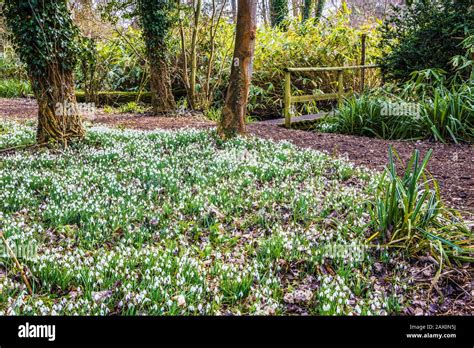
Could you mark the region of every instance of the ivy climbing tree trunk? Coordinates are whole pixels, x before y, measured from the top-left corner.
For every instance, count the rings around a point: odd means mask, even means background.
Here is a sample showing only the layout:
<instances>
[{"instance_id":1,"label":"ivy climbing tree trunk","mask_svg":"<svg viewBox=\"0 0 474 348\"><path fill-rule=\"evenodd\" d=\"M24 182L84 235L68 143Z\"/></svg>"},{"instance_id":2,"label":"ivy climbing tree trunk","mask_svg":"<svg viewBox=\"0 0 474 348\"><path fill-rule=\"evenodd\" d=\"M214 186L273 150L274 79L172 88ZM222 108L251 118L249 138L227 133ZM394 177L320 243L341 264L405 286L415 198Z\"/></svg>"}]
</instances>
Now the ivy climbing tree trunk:
<instances>
[{"instance_id":1,"label":"ivy climbing tree trunk","mask_svg":"<svg viewBox=\"0 0 474 348\"><path fill-rule=\"evenodd\" d=\"M255 47L256 29L257 22L256 17L257 2L254 0L238 0L238 7L237 23L234 55L229 85L220 125L218 130L221 137L228 138L238 134L243 134L246 132L245 123L245 117L247 110L248 97L253 69L253 59Z\"/></svg>"},{"instance_id":2,"label":"ivy climbing tree trunk","mask_svg":"<svg viewBox=\"0 0 474 348\"><path fill-rule=\"evenodd\" d=\"M270 11L271 23L272 27L280 26L285 19L287 19L288 15L288 0L270 0Z\"/></svg>"},{"instance_id":3,"label":"ivy climbing tree trunk","mask_svg":"<svg viewBox=\"0 0 474 348\"><path fill-rule=\"evenodd\" d=\"M52 142L58 142L65 145L74 138L82 138L85 132L82 123L82 119L77 106L73 73L77 60L79 49L77 42L78 28L73 24L66 0L50 1L6 0L3 4L2 9L8 25L13 35L21 60L26 64L32 89L39 106L38 117L37 140L40 144Z\"/></svg>"},{"instance_id":4,"label":"ivy climbing tree trunk","mask_svg":"<svg viewBox=\"0 0 474 348\"><path fill-rule=\"evenodd\" d=\"M168 52L166 40L171 23L171 11L173 4L173 0L138 0L138 11L143 31L146 47L147 56L150 69L150 85L152 97L152 105L155 113L164 113L172 111L176 108L174 97L172 93L171 82L168 61Z\"/></svg>"},{"instance_id":5,"label":"ivy climbing tree trunk","mask_svg":"<svg viewBox=\"0 0 474 348\"><path fill-rule=\"evenodd\" d=\"M323 12L325 7L326 1L327 0L318 0L317 6L316 9L315 17L317 22L319 22L322 17Z\"/></svg>"},{"instance_id":6,"label":"ivy climbing tree trunk","mask_svg":"<svg viewBox=\"0 0 474 348\"><path fill-rule=\"evenodd\" d=\"M313 4L313 0L304 0L303 9L303 16L302 16L303 21L305 21L309 19L310 17Z\"/></svg>"}]
</instances>

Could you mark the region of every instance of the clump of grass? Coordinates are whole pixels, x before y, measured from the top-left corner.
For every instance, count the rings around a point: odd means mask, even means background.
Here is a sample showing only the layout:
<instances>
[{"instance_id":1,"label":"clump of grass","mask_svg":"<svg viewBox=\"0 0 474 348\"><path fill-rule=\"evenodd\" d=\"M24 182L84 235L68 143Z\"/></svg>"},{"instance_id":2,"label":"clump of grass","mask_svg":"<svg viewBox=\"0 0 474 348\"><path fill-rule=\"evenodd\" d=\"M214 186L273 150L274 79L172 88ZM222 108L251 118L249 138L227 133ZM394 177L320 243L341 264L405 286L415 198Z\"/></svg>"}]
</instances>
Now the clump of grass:
<instances>
[{"instance_id":1,"label":"clump of grass","mask_svg":"<svg viewBox=\"0 0 474 348\"><path fill-rule=\"evenodd\" d=\"M430 99L422 104L422 120L428 126L424 128L430 130L432 139L445 143L450 142L458 143L461 142L470 142L474 137L474 88L467 85L461 88L451 90L443 89L435 90L433 98Z\"/></svg>"},{"instance_id":2,"label":"clump of grass","mask_svg":"<svg viewBox=\"0 0 474 348\"><path fill-rule=\"evenodd\" d=\"M209 108L205 113L205 117L212 121L216 122L220 122L220 121L222 117L222 110L219 108Z\"/></svg>"},{"instance_id":3,"label":"clump of grass","mask_svg":"<svg viewBox=\"0 0 474 348\"><path fill-rule=\"evenodd\" d=\"M370 94L364 94L348 98L343 105L336 111L335 115L327 118L321 122L317 129L322 131L374 137L391 140L398 139L415 139L424 137L421 123L412 115L406 115L394 116L384 111L385 105L390 105L392 101L399 102L395 96L391 98L384 96L377 96Z\"/></svg>"},{"instance_id":4,"label":"clump of grass","mask_svg":"<svg viewBox=\"0 0 474 348\"><path fill-rule=\"evenodd\" d=\"M391 147L389 153L389 165L379 184L374 208L371 215L376 224L376 228L381 237L389 246L406 248L412 254L416 254L422 251L429 250L442 262L443 258L457 258L474 261L469 255L469 249L472 245L472 236L469 230L458 217L443 205L440 198L438 185L434 179L427 179L426 168L433 151L429 151L421 161L418 149L414 152L402 176L398 176L394 156L400 157Z\"/></svg>"},{"instance_id":5,"label":"clump of grass","mask_svg":"<svg viewBox=\"0 0 474 348\"><path fill-rule=\"evenodd\" d=\"M120 106L119 109L118 109L120 113L143 113L147 111L146 107L136 102L129 102L125 104Z\"/></svg>"}]
</instances>

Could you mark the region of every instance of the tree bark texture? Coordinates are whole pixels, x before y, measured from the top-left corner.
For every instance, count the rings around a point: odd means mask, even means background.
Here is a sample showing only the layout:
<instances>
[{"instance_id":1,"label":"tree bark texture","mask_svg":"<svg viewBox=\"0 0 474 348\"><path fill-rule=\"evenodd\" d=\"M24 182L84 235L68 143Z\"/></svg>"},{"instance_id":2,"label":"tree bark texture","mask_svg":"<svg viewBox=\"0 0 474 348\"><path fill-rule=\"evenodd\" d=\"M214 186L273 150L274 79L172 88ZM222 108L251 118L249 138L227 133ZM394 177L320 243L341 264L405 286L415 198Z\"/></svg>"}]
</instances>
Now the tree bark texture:
<instances>
[{"instance_id":1,"label":"tree bark texture","mask_svg":"<svg viewBox=\"0 0 474 348\"><path fill-rule=\"evenodd\" d=\"M148 56L150 67L150 83L152 99L152 105L154 113L164 113L172 111L176 108L174 97L172 93L172 89L169 68L167 60L165 56L149 55Z\"/></svg>"},{"instance_id":2,"label":"tree bark texture","mask_svg":"<svg viewBox=\"0 0 474 348\"><path fill-rule=\"evenodd\" d=\"M152 97L152 104L154 113L166 113L174 110L176 106L171 86L171 81L168 62L168 51L166 43L166 39L172 24L171 12L176 3L171 0L156 0L152 1L148 0L138 0L137 6L144 37L147 57L150 68L150 86Z\"/></svg>"},{"instance_id":3,"label":"tree bark texture","mask_svg":"<svg viewBox=\"0 0 474 348\"><path fill-rule=\"evenodd\" d=\"M76 100L73 73L69 71L63 71L56 65L50 65L48 69L48 76L40 77L30 77L32 88L39 107L38 116L37 141L40 144L45 144L54 141L60 142L67 146L67 141L76 138L82 138L85 133L82 123L82 118L78 109Z\"/></svg>"},{"instance_id":4,"label":"tree bark texture","mask_svg":"<svg viewBox=\"0 0 474 348\"><path fill-rule=\"evenodd\" d=\"M245 121L250 86L253 69L253 59L255 47L256 29L256 16L257 2L254 0L238 0L238 13L234 55L229 85L227 93L225 105L223 109L222 119L219 128L219 133L223 138L227 138L237 134L243 134L246 132Z\"/></svg>"}]
</instances>

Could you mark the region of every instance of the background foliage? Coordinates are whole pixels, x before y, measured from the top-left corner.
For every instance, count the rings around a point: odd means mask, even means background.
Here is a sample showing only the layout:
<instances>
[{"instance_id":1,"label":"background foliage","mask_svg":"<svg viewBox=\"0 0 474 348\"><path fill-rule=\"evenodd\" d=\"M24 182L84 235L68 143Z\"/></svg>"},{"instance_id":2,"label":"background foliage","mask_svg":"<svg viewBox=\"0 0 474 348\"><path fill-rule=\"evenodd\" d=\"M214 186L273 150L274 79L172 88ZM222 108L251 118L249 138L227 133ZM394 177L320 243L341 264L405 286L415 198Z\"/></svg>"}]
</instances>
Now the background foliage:
<instances>
[{"instance_id":1,"label":"background foliage","mask_svg":"<svg viewBox=\"0 0 474 348\"><path fill-rule=\"evenodd\" d=\"M450 61L453 56L465 54L462 43L463 39L474 32L474 12L472 0L434 0L432 1L413 1L411 5L394 7L392 15L387 18L381 28L382 38L380 42L380 47L385 53L380 60L384 73L384 77L389 81L408 81L412 72L427 69L444 69L449 75L455 73Z\"/></svg>"}]
</instances>

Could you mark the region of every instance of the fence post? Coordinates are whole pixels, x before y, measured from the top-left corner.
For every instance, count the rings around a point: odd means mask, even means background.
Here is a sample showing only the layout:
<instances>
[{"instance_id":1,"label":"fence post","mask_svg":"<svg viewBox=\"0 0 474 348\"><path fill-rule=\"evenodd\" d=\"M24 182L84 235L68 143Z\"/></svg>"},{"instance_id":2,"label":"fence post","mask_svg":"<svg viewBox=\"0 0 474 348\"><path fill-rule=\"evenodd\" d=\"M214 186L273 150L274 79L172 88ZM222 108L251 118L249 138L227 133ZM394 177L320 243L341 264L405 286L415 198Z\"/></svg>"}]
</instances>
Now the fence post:
<instances>
[{"instance_id":1,"label":"fence post","mask_svg":"<svg viewBox=\"0 0 474 348\"><path fill-rule=\"evenodd\" d=\"M286 70L285 75L284 97L284 111L285 123L285 127L288 128L291 126L291 72Z\"/></svg>"},{"instance_id":2,"label":"fence post","mask_svg":"<svg viewBox=\"0 0 474 348\"><path fill-rule=\"evenodd\" d=\"M342 70L338 70L338 105L339 107L342 106L343 102L344 95L343 74L343 70L341 69Z\"/></svg>"}]
</instances>

